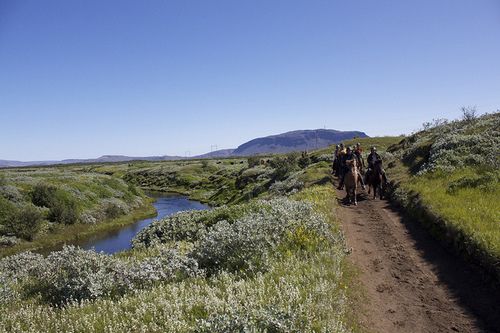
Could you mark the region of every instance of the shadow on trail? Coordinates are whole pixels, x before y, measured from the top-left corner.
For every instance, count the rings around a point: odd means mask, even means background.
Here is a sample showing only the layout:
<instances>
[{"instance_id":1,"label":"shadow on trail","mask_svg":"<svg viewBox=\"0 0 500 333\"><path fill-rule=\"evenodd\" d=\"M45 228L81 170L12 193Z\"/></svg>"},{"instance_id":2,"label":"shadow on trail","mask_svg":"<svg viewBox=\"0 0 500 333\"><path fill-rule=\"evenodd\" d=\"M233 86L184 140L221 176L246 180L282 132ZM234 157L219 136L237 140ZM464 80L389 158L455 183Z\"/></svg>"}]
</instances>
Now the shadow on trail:
<instances>
[{"instance_id":1,"label":"shadow on trail","mask_svg":"<svg viewBox=\"0 0 500 333\"><path fill-rule=\"evenodd\" d=\"M348 199L345 195L343 198L338 198L336 199L338 204L344 206L356 206L352 203L349 203ZM363 192L361 193L357 193L356 197L358 204L367 200L368 198L368 197L365 192L364 194ZM346 191L342 190L344 194L346 193L344 192Z\"/></svg>"},{"instance_id":2,"label":"shadow on trail","mask_svg":"<svg viewBox=\"0 0 500 333\"><path fill-rule=\"evenodd\" d=\"M487 332L500 332L500 285L483 268L474 263L467 261L451 252L438 240L433 237L424 227L420 222L409 216L396 207L393 207L389 202L385 201L385 208L393 211L402 217L402 223L415 242L415 246L425 260L433 265L433 271L438 277L440 283L445 285L449 291L453 294L453 298L467 311L473 314L480 326Z\"/></svg>"}]
</instances>

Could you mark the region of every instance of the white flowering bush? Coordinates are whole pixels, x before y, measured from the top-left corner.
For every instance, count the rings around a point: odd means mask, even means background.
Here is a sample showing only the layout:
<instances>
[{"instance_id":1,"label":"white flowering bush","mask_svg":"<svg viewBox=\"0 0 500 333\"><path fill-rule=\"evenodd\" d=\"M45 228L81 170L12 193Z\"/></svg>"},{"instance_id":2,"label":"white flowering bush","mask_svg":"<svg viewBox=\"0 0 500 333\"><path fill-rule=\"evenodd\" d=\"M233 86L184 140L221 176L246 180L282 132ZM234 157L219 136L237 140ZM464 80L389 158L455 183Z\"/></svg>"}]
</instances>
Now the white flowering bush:
<instances>
[{"instance_id":1,"label":"white flowering bush","mask_svg":"<svg viewBox=\"0 0 500 333\"><path fill-rule=\"evenodd\" d=\"M255 273L253 272L264 270L268 267L270 258L276 255L278 246L285 242L292 243L298 241L315 242L319 239L327 241L332 239L332 235L326 223L319 215L315 214L311 206L305 203L282 198L260 203L268 209L250 213L232 223L224 220L219 222L205 234L197 243L191 255L198 261L199 265L210 273L215 273L221 270L236 272ZM297 232L301 233L304 238L300 240L296 238ZM295 249L301 247L294 243Z\"/></svg>"},{"instance_id":2,"label":"white flowering bush","mask_svg":"<svg viewBox=\"0 0 500 333\"><path fill-rule=\"evenodd\" d=\"M438 137L431 147L428 161L422 169L424 171L438 169L450 171L460 167L469 166L486 165L497 164L500 141L500 131L495 131L495 134L491 133L471 134L471 135L451 133Z\"/></svg>"},{"instance_id":3,"label":"white flowering bush","mask_svg":"<svg viewBox=\"0 0 500 333\"><path fill-rule=\"evenodd\" d=\"M112 296L121 295L132 287L127 275L127 267L119 260L113 257L93 251L88 251L71 246L66 246L60 251L53 252L46 258L41 260L42 264L38 264L27 282L27 289L40 294L43 300L51 304L64 304L72 301L91 300L106 296Z\"/></svg>"},{"instance_id":4,"label":"white flowering bush","mask_svg":"<svg viewBox=\"0 0 500 333\"><path fill-rule=\"evenodd\" d=\"M253 311L236 312L232 311L213 315L206 319L199 320L195 329L195 333L215 333L238 332L264 332L287 333L302 332L296 326L294 320L294 314L289 312L283 312L272 307L265 309L257 309Z\"/></svg>"},{"instance_id":5,"label":"white flowering bush","mask_svg":"<svg viewBox=\"0 0 500 333\"><path fill-rule=\"evenodd\" d=\"M269 189L269 192L273 194L280 195L284 195L292 193L300 190L304 188L304 183L298 179L297 174L294 174L282 181L277 181L272 184Z\"/></svg>"},{"instance_id":6,"label":"white flowering bush","mask_svg":"<svg viewBox=\"0 0 500 333\"><path fill-rule=\"evenodd\" d=\"M254 202L242 205L238 205L217 207L209 211L198 211L180 212L164 219L155 221L138 233L132 241L133 248L137 248L148 247L172 241L184 241L193 242L199 239L208 229L221 220L225 220L231 223L243 216L251 212L263 209L268 209L269 205Z\"/></svg>"},{"instance_id":7,"label":"white flowering bush","mask_svg":"<svg viewBox=\"0 0 500 333\"><path fill-rule=\"evenodd\" d=\"M5 186L0 186L0 196L2 196L6 199L12 202L18 203L22 201L23 200L23 196L20 192L18 188L12 185L3 185Z\"/></svg>"},{"instance_id":8,"label":"white flowering bush","mask_svg":"<svg viewBox=\"0 0 500 333\"><path fill-rule=\"evenodd\" d=\"M127 275L134 286L142 288L153 285L159 282L171 282L204 275L203 270L199 269L198 264L195 260L179 253L178 250L162 248L157 255L149 257L132 265L128 270Z\"/></svg>"},{"instance_id":9,"label":"white flowering bush","mask_svg":"<svg viewBox=\"0 0 500 333\"><path fill-rule=\"evenodd\" d=\"M82 213L80 217L80 222L84 224L96 224L98 220L96 220L98 219L91 214L89 213Z\"/></svg>"},{"instance_id":10,"label":"white flowering bush","mask_svg":"<svg viewBox=\"0 0 500 333\"><path fill-rule=\"evenodd\" d=\"M6 247L13 246L19 243L19 239L17 237L13 236L0 236L0 247Z\"/></svg>"},{"instance_id":11,"label":"white flowering bush","mask_svg":"<svg viewBox=\"0 0 500 333\"><path fill-rule=\"evenodd\" d=\"M422 163L418 167L417 173L422 174L436 170L441 170L449 172L464 167L473 167L500 168L500 112L489 115L485 115L472 121L464 121L443 122L429 128L425 131L417 133L405 139L403 145L404 151L402 156L403 160L410 161L422 159Z\"/></svg>"}]
</instances>

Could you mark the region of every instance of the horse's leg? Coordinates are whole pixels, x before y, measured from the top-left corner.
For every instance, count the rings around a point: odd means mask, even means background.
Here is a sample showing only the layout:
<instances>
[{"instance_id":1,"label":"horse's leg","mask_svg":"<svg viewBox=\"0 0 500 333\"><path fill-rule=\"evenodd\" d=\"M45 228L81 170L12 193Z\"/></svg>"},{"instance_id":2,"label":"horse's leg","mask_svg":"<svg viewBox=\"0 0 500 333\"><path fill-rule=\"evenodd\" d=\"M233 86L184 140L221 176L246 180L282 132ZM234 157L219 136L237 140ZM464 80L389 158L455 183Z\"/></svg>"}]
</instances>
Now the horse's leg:
<instances>
[{"instance_id":1,"label":"horse's leg","mask_svg":"<svg viewBox=\"0 0 500 333\"><path fill-rule=\"evenodd\" d=\"M357 205L357 196L356 189L358 188L354 187L353 190L354 205Z\"/></svg>"}]
</instances>

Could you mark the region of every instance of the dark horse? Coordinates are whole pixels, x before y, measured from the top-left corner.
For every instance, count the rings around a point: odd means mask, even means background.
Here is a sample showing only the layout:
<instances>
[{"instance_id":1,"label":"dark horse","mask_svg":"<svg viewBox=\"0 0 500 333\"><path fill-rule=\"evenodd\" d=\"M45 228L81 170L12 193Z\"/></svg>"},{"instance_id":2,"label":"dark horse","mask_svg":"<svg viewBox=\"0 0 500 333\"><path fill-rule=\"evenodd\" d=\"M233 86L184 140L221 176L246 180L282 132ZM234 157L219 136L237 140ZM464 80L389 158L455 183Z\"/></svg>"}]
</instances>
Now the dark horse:
<instances>
[{"instance_id":1,"label":"dark horse","mask_svg":"<svg viewBox=\"0 0 500 333\"><path fill-rule=\"evenodd\" d=\"M370 170L370 173L367 178L368 186L368 194L370 194L370 187L374 188L373 189L373 199L375 199L378 191L378 192L380 199L382 199L384 195L385 184L382 169L382 161L380 160L376 160L373 165L373 170Z\"/></svg>"}]
</instances>

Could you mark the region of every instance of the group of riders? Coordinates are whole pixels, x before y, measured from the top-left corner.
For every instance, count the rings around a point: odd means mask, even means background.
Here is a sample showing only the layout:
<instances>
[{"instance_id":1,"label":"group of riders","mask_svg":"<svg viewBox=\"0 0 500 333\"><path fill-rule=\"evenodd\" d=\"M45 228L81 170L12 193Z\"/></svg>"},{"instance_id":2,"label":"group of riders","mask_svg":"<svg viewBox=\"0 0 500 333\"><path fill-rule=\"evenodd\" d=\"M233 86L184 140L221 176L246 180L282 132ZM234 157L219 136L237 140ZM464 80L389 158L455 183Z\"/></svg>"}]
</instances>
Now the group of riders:
<instances>
[{"instance_id":1,"label":"group of riders","mask_svg":"<svg viewBox=\"0 0 500 333\"><path fill-rule=\"evenodd\" d=\"M377 152L376 146L371 146L370 153L367 158L367 166L362 156L363 150L359 142L355 147L345 147L343 143L337 145L334 154L334 159L332 167L334 174L338 177L339 181L338 189L343 189L345 177L348 172L350 172L349 161L354 160L356 161L358 175L358 179L361 184L363 191L365 188L365 184L369 183L372 175L376 172L380 175L384 184L387 183L387 178L385 172L382 167L382 158ZM364 171L366 166L367 168L366 172Z\"/></svg>"}]
</instances>

